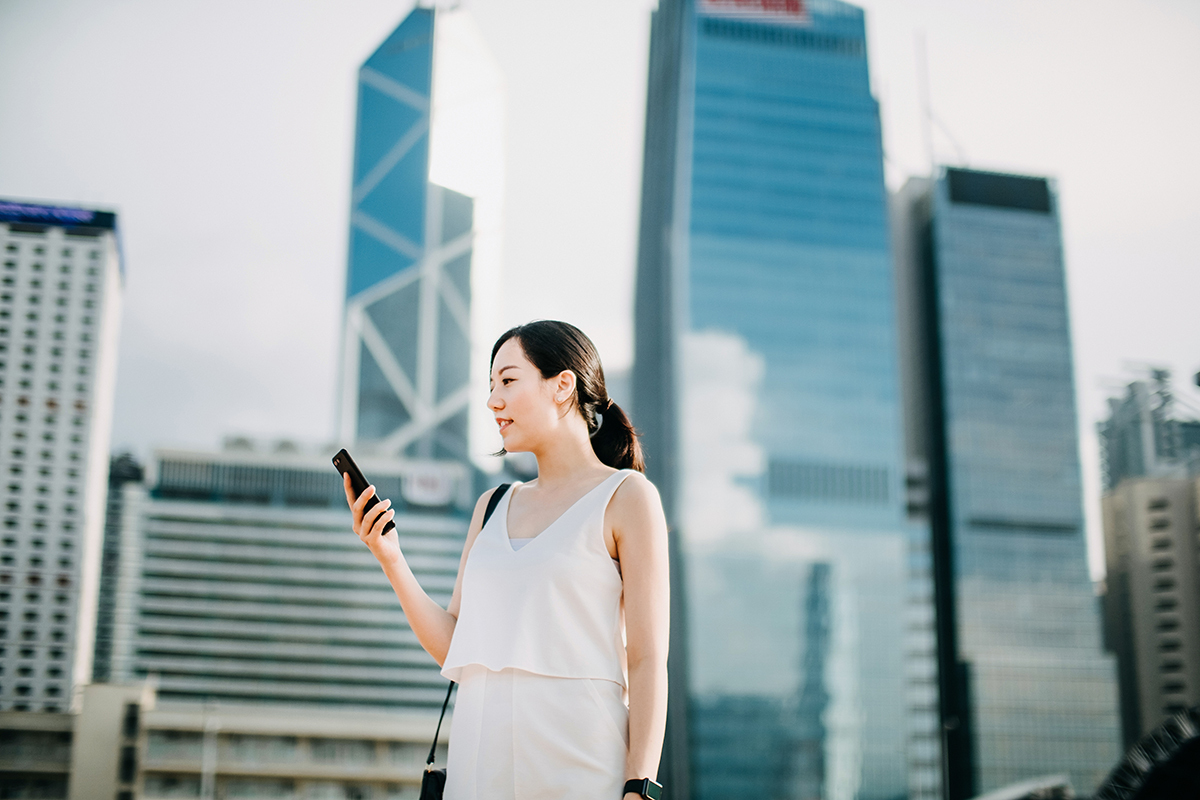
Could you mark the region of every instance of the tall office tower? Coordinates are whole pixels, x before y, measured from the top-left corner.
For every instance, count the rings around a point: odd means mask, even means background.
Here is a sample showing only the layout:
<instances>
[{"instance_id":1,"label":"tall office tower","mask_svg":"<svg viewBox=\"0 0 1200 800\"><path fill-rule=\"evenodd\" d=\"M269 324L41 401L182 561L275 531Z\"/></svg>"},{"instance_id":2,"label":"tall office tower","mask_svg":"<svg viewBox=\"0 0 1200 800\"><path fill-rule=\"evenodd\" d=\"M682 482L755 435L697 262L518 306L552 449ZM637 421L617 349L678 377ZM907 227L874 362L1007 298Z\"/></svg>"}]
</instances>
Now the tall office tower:
<instances>
[{"instance_id":1,"label":"tall office tower","mask_svg":"<svg viewBox=\"0 0 1200 800\"><path fill-rule=\"evenodd\" d=\"M904 186L895 202L903 246L897 249L898 274L907 285L910 343L923 383L909 395L914 432L928 458L942 704L949 797L954 800L1041 775L1067 772L1080 792L1094 788L1119 756L1112 660L1102 653L1096 600L1087 571L1071 350L1057 200L1047 179L946 168L934 181L914 179Z\"/></svg>"},{"instance_id":2,"label":"tall office tower","mask_svg":"<svg viewBox=\"0 0 1200 800\"><path fill-rule=\"evenodd\" d=\"M878 110L869 85L863 11L835 0L805 3L662 0L653 17L635 316L634 422L644 433L648 472L662 493L675 538L674 585L671 703L662 773L671 797L936 798L940 788L935 715L911 712L930 698L913 696L909 676L924 676L915 691L929 693L934 665L928 644L909 649L907 622L923 601L929 620L929 572L918 563L927 527L908 518L896 317ZM910 670L909 651L926 663Z\"/></svg>"},{"instance_id":3,"label":"tall office tower","mask_svg":"<svg viewBox=\"0 0 1200 800\"><path fill-rule=\"evenodd\" d=\"M488 344L496 331L493 315L499 283L502 164L502 88L498 74L467 11L415 8L360 69L343 347L339 431L342 441L356 441L382 455L483 460L489 448L490 417L482 400L486 396Z\"/></svg>"},{"instance_id":4,"label":"tall office tower","mask_svg":"<svg viewBox=\"0 0 1200 800\"><path fill-rule=\"evenodd\" d=\"M439 708L447 688L435 662L418 643L380 566L350 529L343 486L326 453L311 455L286 447L263 452L236 441L217 453L158 451L151 465L149 485L133 482L123 485L121 547L112 630L111 681L130 684L156 674L159 701L308 705L312 707ZM393 499L402 548L424 588L441 604L449 602L474 498L470 470L462 463L363 459L357 461L385 498Z\"/></svg>"},{"instance_id":5,"label":"tall office tower","mask_svg":"<svg viewBox=\"0 0 1200 800\"><path fill-rule=\"evenodd\" d=\"M0 578L0 710L59 711L70 705L74 687L90 680L101 540L103 527L122 277L114 213L0 200L0 247L3 251L3 271L0 277L0 468L5 476Z\"/></svg>"},{"instance_id":6,"label":"tall office tower","mask_svg":"<svg viewBox=\"0 0 1200 800\"><path fill-rule=\"evenodd\" d=\"M1122 732L1127 749L1170 717L1200 703L1200 539L1200 478L1131 478L1126 479L1103 497L1106 569L1104 607L1106 645L1116 658L1119 678Z\"/></svg>"},{"instance_id":7,"label":"tall office tower","mask_svg":"<svg viewBox=\"0 0 1200 800\"><path fill-rule=\"evenodd\" d=\"M1182 478L1189 474L1200 474L1200 421L1187 419L1175 411L1177 401L1171 388L1169 370L1155 369L1150 380L1141 380L1130 383L1123 398L1109 399L1110 417L1098 425L1103 465L1104 489L1112 492L1124 479L1136 477Z\"/></svg>"}]
</instances>

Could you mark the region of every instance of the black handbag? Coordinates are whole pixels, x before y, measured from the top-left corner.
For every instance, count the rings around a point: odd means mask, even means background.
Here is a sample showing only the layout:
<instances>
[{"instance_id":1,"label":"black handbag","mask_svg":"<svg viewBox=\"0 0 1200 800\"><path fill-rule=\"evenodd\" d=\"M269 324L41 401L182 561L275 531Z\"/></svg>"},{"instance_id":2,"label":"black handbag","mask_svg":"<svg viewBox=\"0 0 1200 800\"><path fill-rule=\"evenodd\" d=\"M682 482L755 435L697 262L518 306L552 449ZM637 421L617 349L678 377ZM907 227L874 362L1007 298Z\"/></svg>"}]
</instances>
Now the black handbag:
<instances>
[{"instance_id":1,"label":"black handbag","mask_svg":"<svg viewBox=\"0 0 1200 800\"><path fill-rule=\"evenodd\" d=\"M423 774L419 800L442 800L446 779L446 768L433 768L440 729L455 683L451 682L448 688L426 764L425 770ZM486 525L500 500L511 485L502 483L492 494L487 505L483 519L483 525Z\"/></svg>"}]
</instances>

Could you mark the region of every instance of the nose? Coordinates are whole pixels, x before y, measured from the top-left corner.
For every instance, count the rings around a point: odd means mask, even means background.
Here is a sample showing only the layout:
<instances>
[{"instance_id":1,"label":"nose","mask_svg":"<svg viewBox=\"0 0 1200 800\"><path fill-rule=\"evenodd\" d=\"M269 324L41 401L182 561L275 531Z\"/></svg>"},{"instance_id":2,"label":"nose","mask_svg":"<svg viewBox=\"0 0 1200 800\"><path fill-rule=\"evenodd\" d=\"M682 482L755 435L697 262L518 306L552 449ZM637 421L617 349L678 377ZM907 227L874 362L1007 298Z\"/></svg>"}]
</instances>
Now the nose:
<instances>
[{"instance_id":1,"label":"nose","mask_svg":"<svg viewBox=\"0 0 1200 800\"><path fill-rule=\"evenodd\" d=\"M495 411L503 408L503 404L497 397L495 388L493 388L489 395L487 402L487 406L490 410Z\"/></svg>"}]
</instances>

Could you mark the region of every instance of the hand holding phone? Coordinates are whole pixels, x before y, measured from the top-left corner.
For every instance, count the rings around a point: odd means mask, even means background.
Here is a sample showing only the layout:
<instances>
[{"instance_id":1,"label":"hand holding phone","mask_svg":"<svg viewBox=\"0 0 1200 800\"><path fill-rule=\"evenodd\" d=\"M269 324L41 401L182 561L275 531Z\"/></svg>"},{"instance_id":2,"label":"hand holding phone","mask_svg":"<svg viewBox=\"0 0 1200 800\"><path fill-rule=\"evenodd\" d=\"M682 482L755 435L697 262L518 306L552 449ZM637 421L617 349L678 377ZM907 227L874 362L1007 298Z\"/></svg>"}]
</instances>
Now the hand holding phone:
<instances>
[{"instance_id":1,"label":"hand holding phone","mask_svg":"<svg viewBox=\"0 0 1200 800\"><path fill-rule=\"evenodd\" d=\"M361 497L363 492L368 488L369 484L347 450L343 448L332 459L333 464L342 475L348 475L350 479L351 490L355 499ZM364 514L380 502L378 496L373 495L366 502L363 510ZM395 529L395 523L390 519L383 528L383 536Z\"/></svg>"}]
</instances>

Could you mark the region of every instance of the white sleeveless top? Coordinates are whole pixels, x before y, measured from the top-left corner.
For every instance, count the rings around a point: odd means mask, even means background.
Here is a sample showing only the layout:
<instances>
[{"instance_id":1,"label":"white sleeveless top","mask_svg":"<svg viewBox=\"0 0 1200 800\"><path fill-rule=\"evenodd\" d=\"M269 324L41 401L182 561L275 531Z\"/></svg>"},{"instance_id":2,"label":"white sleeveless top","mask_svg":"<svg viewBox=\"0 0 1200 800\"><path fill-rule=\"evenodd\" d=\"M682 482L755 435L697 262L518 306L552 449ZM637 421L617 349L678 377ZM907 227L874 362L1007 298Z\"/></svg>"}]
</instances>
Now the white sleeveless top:
<instances>
[{"instance_id":1,"label":"white sleeveless top","mask_svg":"<svg viewBox=\"0 0 1200 800\"><path fill-rule=\"evenodd\" d=\"M441 675L457 682L463 667L476 663L496 672L509 667L553 677L607 679L626 686L626 659L622 610L622 580L606 546L603 533L604 512L619 484L635 470L623 469L611 475L578 500L537 536L520 548L513 548L507 533L507 514L514 487L508 490L472 545L464 570L459 615Z\"/></svg>"}]
</instances>

